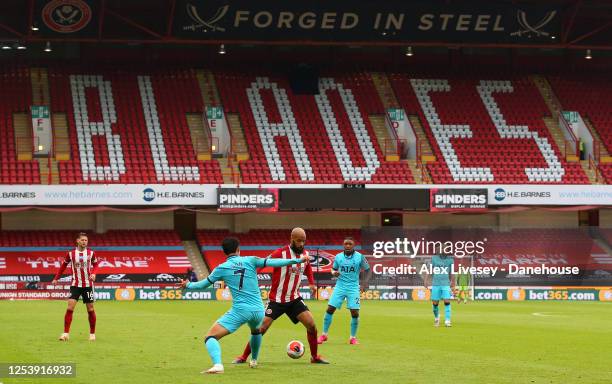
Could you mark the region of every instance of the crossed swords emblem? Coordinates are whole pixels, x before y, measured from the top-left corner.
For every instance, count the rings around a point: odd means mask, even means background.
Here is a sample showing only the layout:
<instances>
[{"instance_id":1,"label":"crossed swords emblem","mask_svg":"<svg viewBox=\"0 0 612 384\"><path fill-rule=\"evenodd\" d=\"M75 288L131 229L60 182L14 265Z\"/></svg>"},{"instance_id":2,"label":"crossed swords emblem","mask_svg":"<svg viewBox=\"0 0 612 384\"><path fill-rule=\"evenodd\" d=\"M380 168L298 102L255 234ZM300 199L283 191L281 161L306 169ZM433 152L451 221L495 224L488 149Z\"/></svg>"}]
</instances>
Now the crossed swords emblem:
<instances>
[{"instance_id":1,"label":"crossed swords emblem","mask_svg":"<svg viewBox=\"0 0 612 384\"><path fill-rule=\"evenodd\" d=\"M549 11L537 24L533 26L529 24L527 20L527 16L525 12L520 9L517 13L517 17L518 23L523 28L515 32L511 33L511 36L522 36L525 34L533 33L537 36L549 36L548 32L540 30L543 27L549 23L556 15L557 11Z\"/></svg>"},{"instance_id":2,"label":"crossed swords emblem","mask_svg":"<svg viewBox=\"0 0 612 384\"><path fill-rule=\"evenodd\" d=\"M197 8L192 4L187 4L187 12L190 18L198 24L198 25L194 27L205 27L213 31L218 31L225 32L225 28L221 27L215 25L219 20L223 18L229 9L229 4L218 8L216 12L210 19L206 20L202 19L198 12Z\"/></svg>"},{"instance_id":3,"label":"crossed swords emblem","mask_svg":"<svg viewBox=\"0 0 612 384\"><path fill-rule=\"evenodd\" d=\"M65 6L60 9L61 8L59 8L55 10L55 14L57 17L59 22L66 25L73 24L75 20L76 17L78 16L79 10L70 6Z\"/></svg>"}]
</instances>

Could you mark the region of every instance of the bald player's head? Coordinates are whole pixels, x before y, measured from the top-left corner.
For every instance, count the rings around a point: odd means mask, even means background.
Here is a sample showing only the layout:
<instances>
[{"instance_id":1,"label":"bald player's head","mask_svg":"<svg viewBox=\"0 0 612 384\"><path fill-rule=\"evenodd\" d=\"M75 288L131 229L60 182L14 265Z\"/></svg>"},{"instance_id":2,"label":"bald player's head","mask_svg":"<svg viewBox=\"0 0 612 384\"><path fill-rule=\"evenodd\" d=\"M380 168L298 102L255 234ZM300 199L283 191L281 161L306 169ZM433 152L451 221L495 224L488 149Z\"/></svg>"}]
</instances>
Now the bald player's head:
<instances>
[{"instance_id":1,"label":"bald player's head","mask_svg":"<svg viewBox=\"0 0 612 384\"><path fill-rule=\"evenodd\" d=\"M306 235L305 230L299 227L295 227L291 232L291 247L292 251L298 255L304 253L304 247L306 239Z\"/></svg>"}]
</instances>

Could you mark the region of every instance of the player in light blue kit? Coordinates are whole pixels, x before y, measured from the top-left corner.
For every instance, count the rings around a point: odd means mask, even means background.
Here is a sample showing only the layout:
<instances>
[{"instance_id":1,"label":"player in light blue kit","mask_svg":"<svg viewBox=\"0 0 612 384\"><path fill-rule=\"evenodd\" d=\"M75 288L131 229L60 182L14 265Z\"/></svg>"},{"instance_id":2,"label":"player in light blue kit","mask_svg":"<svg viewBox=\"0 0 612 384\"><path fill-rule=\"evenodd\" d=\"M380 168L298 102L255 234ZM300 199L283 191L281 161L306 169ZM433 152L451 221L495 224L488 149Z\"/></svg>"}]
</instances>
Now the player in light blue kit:
<instances>
[{"instance_id":1,"label":"player in light blue kit","mask_svg":"<svg viewBox=\"0 0 612 384\"><path fill-rule=\"evenodd\" d=\"M453 277L451 274L454 261L453 256L441 255L433 255L430 266L432 270L431 287L431 296L434 318L434 326L439 328L439 301L443 299L445 307L445 327L451 327L451 307L452 291L454 290L455 282ZM427 288L429 279L426 279L426 286Z\"/></svg>"},{"instance_id":2,"label":"player in light blue kit","mask_svg":"<svg viewBox=\"0 0 612 384\"><path fill-rule=\"evenodd\" d=\"M196 282L181 281L180 286L187 289L204 289L221 280L229 287L233 300L231 309L218 319L208 332L205 338L205 345L213 363L213 367L204 372L209 373L224 373L221 357L221 348L218 340L227 335L234 332L246 322L251 330L251 337L250 341L252 352L250 367L255 369L262 338L259 328L264 317L264 308L257 278L257 268L262 268L267 266L280 267L306 262L309 257L305 255L295 259L270 259L251 256L239 257L239 241L235 238L227 238L222 241L222 248L227 257L225 262L217 266L214 270L206 279Z\"/></svg>"},{"instance_id":3,"label":"player in light blue kit","mask_svg":"<svg viewBox=\"0 0 612 384\"><path fill-rule=\"evenodd\" d=\"M323 331L317 343L321 344L328 339L327 335L332 321L332 317L336 309L341 307L345 298L347 302L347 307L351 313L351 327L349 344L359 344L356 337L359 319L360 299L360 293L367 285L372 273L369 265L365 257L360 253L354 250L355 243L353 237L346 237L343 243L344 251L336 255L334 261L332 268L332 275L338 278L333 293L329 300L327 310L324 319ZM361 288L359 279L361 270L367 271Z\"/></svg>"}]
</instances>

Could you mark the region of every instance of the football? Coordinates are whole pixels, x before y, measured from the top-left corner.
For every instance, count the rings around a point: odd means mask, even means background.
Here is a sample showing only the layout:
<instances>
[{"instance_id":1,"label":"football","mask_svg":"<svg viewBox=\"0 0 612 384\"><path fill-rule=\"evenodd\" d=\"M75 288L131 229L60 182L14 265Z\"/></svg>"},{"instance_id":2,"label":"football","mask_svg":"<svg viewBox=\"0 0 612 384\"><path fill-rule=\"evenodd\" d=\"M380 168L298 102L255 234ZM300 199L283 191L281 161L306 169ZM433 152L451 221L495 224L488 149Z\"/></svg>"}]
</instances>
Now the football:
<instances>
[{"instance_id":1,"label":"football","mask_svg":"<svg viewBox=\"0 0 612 384\"><path fill-rule=\"evenodd\" d=\"M287 348L287 354L290 358L294 359L298 359L302 357L304 355L304 351L305 351L303 343L297 340L293 340L288 343Z\"/></svg>"}]
</instances>

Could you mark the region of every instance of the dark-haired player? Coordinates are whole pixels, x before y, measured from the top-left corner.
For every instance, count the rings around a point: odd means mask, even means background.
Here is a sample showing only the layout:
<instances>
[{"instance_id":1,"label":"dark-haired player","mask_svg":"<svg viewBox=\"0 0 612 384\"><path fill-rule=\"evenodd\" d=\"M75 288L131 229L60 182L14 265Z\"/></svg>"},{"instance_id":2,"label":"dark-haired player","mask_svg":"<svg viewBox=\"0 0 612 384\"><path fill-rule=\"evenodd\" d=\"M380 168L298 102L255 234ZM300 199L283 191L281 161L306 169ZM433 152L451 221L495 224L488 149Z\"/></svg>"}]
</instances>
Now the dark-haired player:
<instances>
[{"instance_id":1,"label":"dark-haired player","mask_svg":"<svg viewBox=\"0 0 612 384\"><path fill-rule=\"evenodd\" d=\"M224 373L224 369L221 358L221 347L218 341L225 336L236 331L241 326L246 323L251 330L250 346L254 350L250 365L254 369L257 365L257 358L262 339L259 329L264 315L264 309L257 277L257 268L268 266L275 267L282 267L307 262L307 256L285 260L260 258L251 256L240 257L239 242L235 237L222 240L222 248L227 257L226 261L215 268L207 278L198 282L190 282L183 280L180 284L181 288L194 289L204 289L221 280L229 287L232 295L232 308L214 323L205 337L205 346L213 363L213 367L204 372L212 374Z\"/></svg>"},{"instance_id":2,"label":"dark-haired player","mask_svg":"<svg viewBox=\"0 0 612 384\"><path fill-rule=\"evenodd\" d=\"M90 328L89 341L95 341L96 314L94 308L94 300L93 287L96 276L95 274L98 262L93 251L88 249L88 237L86 233L82 232L76 236L76 248L68 252L59 270L51 283L55 285L69 264L71 267L72 280L70 290L70 296L64 319L64 331L58 340L63 341L68 341L70 328L73 317L73 312L79 297L82 297L87 309Z\"/></svg>"},{"instance_id":3,"label":"dark-haired player","mask_svg":"<svg viewBox=\"0 0 612 384\"><path fill-rule=\"evenodd\" d=\"M317 330L313 316L299 294L299 289L301 285L302 273L304 273L308 279L311 292L314 297L316 290L311 264L306 263L304 268L300 265L281 268L274 270L272 278L272 285L263 323L260 330L263 335L275 320L285 313L295 325L300 321L307 329L307 338L311 354L311 363L318 364L329 364L318 354L317 335ZM278 249L270 255L270 259L296 259L302 257L308 257L308 253L304 248L306 240L306 232L301 228L294 228L291 233L290 245ZM249 344L247 344L243 353L233 361L237 364L244 363L251 352Z\"/></svg>"},{"instance_id":4,"label":"dark-haired player","mask_svg":"<svg viewBox=\"0 0 612 384\"><path fill-rule=\"evenodd\" d=\"M332 322L332 317L337 308L341 308L344 300L346 299L348 308L351 314L350 333L349 344L360 344L356 338L359 320L360 300L360 292L364 287L360 285L360 273L363 269L366 273L363 284L365 286L371 277L371 269L365 257L360 253L354 250L355 243L353 237L346 237L343 243L344 251L336 255L334 261L332 268L332 275L338 278L333 293L329 300L327 310L324 319L323 331L317 342L321 344L329 339L327 335Z\"/></svg>"}]
</instances>

